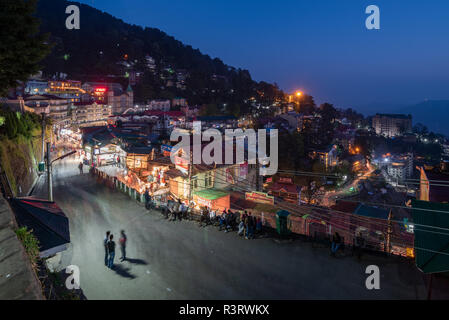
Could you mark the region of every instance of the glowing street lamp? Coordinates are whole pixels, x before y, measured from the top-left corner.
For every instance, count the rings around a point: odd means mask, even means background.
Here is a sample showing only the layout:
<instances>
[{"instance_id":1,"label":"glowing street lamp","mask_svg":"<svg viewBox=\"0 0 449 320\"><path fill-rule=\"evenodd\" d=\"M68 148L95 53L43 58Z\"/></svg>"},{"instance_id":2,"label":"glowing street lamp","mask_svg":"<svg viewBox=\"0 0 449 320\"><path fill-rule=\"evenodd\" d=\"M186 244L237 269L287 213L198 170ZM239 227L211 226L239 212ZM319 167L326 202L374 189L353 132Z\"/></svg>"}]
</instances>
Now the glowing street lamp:
<instances>
[{"instance_id":1,"label":"glowing street lamp","mask_svg":"<svg viewBox=\"0 0 449 320\"><path fill-rule=\"evenodd\" d=\"M298 91L294 94L298 97L302 96L303 93L300 91Z\"/></svg>"}]
</instances>

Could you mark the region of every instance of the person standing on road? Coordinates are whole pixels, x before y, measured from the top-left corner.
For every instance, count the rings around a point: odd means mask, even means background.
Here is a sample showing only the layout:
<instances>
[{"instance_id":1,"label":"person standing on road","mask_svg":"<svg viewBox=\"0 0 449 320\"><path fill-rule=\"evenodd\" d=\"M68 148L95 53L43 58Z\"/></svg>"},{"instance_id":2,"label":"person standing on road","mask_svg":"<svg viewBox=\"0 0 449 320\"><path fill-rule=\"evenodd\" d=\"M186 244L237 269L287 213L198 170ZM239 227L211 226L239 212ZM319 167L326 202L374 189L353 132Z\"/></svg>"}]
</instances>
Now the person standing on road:
<instances>
[{"instance_id":1,"label":"person standing on road","mask_svg":"<svg viewBox=\"0 0 449 320\"><path fill-rule=\"evenodd\" d=\"M81 174L83 174L83 164L81 161L78 166L80 173Z\"/></svg>"},{"instance_id":2,"label":"person standing on road","mask_svg":"<svg viewBox=\"0 0 449 320\"><path fill-rule=\"evenodd\" d=\"M124 231L125 230L121 230L121 236L119 240L121 252L121 256L122 255L120 259L122 261L126 260L126 251L127 237Z\"/></svg>"},{"instance_id":3,"label":"person standing on road","mask_svg":"<svg viewBox=\"0 0 449 320\"><path fill-rule=\"evenodd\" d=\"M144 195L145 195L145 207L148 211L150 208L151 197L150 192L150 188L147 187L147 188Z\"/></svg>"},{"instance_id":4,"label":"person standing on road","mask_svg":"<svg viewBox=\"0 0 449 320\"><path fill-rule=\"evenodd\" d=\"M336 232L333 237L331 245L331 254L334 255L335 255L341 244L341 238L338 232Z\"/></svg>"},{"instance_id":5,"label":"person standing on road","mask_svg":"<svg viewBox=\"0 0 449 320\"><path fill-rule=\"evenodd\" d=\"M360 260L365 246L365 240L361 232L360 231L355 239L354 249L358 259Z\"/></svg>"},{"instance_id":6,"label":"person standing on road","mask_svg":"<svg viewBox=\"0 0 449 320\"><path fill-rule=\"evenodd\" d=\"M114 241L113 242L113 237L112 233L109 237L109 241L107 243L108 252L109 256L108 261L108 268L112 269L113 267L115 255L115 247L116 245Z\"/></svg>"},{"instance_id":7,"label":"person standing on road","mask_svg":"<svg viewBox=\"0 0 449 320\"><path fill-rule=\"evenodd\" d=\"M107 244L109 239L110 231L107 231L106 234L106 236L104 240L105 257L104 263L105 261L105 266L108 266L108 249Z\"/></svg>"}]
</instances>

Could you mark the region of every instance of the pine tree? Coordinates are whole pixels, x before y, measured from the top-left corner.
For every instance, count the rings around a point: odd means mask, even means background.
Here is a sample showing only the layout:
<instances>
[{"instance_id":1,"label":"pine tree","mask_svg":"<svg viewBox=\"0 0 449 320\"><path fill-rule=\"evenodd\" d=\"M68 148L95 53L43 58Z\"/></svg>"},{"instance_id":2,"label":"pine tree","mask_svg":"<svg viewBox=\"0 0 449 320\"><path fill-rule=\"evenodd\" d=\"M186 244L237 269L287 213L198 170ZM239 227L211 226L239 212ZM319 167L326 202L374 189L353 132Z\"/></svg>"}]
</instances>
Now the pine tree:
<instances>
[{"instance_id":1,"label":"pine tree","mask_svg":"<svg viewBox=\"0 0 449 320\"><path fill-rule=\"evenodd\" d=\"M50 52L50 47L47 43L48 36L39 34L39 20L33 16L36 8L36 0L1 0L0 5L0 96L4 96L8 91L8 89L17 86L18 81L25 81L39 70L38 63Z\"/></svg>"}]
</instances>

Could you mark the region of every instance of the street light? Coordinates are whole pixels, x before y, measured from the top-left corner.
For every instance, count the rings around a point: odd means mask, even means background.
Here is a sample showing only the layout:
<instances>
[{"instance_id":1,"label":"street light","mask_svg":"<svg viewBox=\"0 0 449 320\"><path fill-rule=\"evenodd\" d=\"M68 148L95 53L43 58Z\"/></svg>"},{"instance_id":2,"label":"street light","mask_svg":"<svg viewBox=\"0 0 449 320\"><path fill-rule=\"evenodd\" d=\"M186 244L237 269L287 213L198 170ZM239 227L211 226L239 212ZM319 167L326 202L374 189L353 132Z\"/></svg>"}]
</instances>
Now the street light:
<instances>
[{"instance_id":1,"label":"street light","mask_svg":"<svg viewBox=\"0 0 449 320\"><path fill-rule=\"evenodd\" d=\"M74 150L57 158L52 160L51 158L50 147L50 142L47 142L47 154L46 158L47 162L47 180L48 196L48 200L53 203L53 198L52 177L52 166L54 162L60 160L73 154L77 152Z\"/></svg>"},{"instance_id":2,"label":"street light","mask_svg":"<svg viewBox=\"0 0 449 320\"><path fill-rule=\"evenodd\" d=\"M298 91L295 93L297 97L303 96L301 95L304 94L300 91Z\"/></svg>"}]
</instances>

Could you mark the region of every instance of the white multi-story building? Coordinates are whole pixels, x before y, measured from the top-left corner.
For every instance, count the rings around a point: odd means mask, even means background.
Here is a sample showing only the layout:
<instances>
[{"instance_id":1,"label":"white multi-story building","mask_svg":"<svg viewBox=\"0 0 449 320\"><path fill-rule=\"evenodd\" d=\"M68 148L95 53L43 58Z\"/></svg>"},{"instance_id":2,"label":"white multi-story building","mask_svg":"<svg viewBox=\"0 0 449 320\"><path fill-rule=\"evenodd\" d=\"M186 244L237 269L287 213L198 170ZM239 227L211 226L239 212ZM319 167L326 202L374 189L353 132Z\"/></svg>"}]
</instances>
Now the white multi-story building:
<instances>
[{"instance_id":1,"label":"white multi-story building","mask_svg":"<svg viewBox=\"0 0 449 320\"><path fill-rule=\"evenodd\" d=\"M390 177L394 180L401 182L412 177L413 173L413 154L409 153L409 154L393 158L393 159L388 162L387 167L387 172Z\"/></svg>"},{"instance_id":2,"label":"white multi-story building","mask_svg":"<svg viewBox=\"0 0 449 320\"><path fill-rule=\"evenodd\" d=\"M167 99L168 100L162 100L158 99L160 100L151 100L148 105L147 108L149 110L168 111L170 110L171 105L171 101Z\"/></svg>"},{"instance_id":3,"label":"white multi-story building","mask_svg":"<svg viewBox=\"0 0 449 320\"><path fill-rule=\"evenodd\" d=\"M381 135L388 137L392 137L404 134L404 133L411 132L412 128L412 115L394 114L376 114L372 119L372 126L375 130L376 134Z\"/></svg>"}]
</instances>

